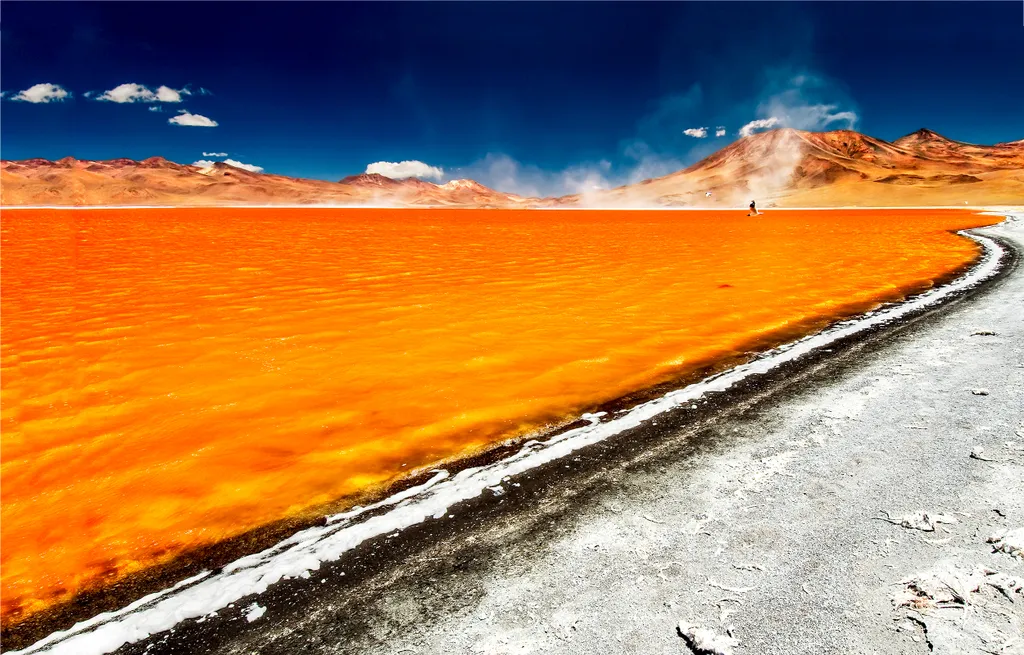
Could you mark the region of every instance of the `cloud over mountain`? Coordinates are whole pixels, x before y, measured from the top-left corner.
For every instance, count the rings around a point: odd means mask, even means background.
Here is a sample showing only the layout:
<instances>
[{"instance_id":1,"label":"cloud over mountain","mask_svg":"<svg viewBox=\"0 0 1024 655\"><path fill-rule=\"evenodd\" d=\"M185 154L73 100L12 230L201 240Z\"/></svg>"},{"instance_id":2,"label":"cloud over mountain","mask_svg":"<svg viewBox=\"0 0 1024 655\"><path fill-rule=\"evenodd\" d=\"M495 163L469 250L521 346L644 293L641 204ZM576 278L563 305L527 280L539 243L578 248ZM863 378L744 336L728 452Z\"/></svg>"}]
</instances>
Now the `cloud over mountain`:
<instances>
[{"instance_id":1,"label":"cloud over mountain","mask_svg":"<svg viewBox=\"0 0 1024 655\"><path fill-rule=\"evenodd\" d=\"M262 173L265 169L259 166L248 164L229 158L230 159L225 159L223 163L240 169L255 173ZM211 160L197 160L191 165L201 168L209 168L218 163ZM218 153L209 153L214 156L219 156Z\"/></svg>"},{"instance_id":2,"label":"cloud over mountain","mask_svg":"<svg viewBox=\"0 0 1024 655\"><path fill-rule=\"evenodd\" d=\"M380 161L369 164L366 169L367 174L379 174L392 179L422 178L435 179L441 179L444 175L444 170L417 160L408 160L400 162L394 162Z\"/></svg>"},{"instance_id":3,"label":"cloud over mountain","mask_svg":"<svg viewBox=\"0 0 1024 655\"><path fill-rule=\"evenodd\" d=\"M738 133L740 137L746 137L752 135L756 130L772 128L780 124L778 117L773 116L765 119L759 119L751 121L746 124L740 129Z\"/></svg>"}]
</instances>

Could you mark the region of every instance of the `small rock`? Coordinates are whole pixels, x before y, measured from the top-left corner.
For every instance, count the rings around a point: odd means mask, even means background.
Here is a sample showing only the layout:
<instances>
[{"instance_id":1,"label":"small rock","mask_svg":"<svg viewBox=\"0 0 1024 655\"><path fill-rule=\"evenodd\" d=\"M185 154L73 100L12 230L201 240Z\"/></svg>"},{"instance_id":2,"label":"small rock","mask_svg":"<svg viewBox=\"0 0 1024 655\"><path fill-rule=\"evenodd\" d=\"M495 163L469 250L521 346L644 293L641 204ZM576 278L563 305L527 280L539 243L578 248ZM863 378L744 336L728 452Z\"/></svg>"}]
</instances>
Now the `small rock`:
<instances>
[{"instance_id":1,"label":"small rock","mask_svg":"<svg viewBox=\"0 0 1024 655\"><path fill-rule=\"evenodd\" d=\"M713 630L690 625L683 621L680 621L677 628L679 635L685 639L687 644L693 652L702 655L733 655L733 648L739 644L738 640L730 636L716 634Z\"/></svg>"},{"instance_id":2,"label":"small rock","mask_svg":"<svg viewBox=\"0 0 1024 655\"><path fill-rule=\"evenodd\" d=\"M978 388L976 389L972 389L971 391L972 395L985 396L989 395L989 390L982 388Z\"/></svg>"},{"instance_id":3,"label":"small rock","mask_svg":"<svg viewBox=\"0 0 1024 655\"><path fill-rule=\"evenodd\" d=\"M972 334L972 336L997 336L997 333L993 331L989 331L985 330L983 331L979 331Z\"/></svg>"},{"instance_id":4,"label":"small rock","mask_svg":"<svg viewBox=\"0 0 1024 655\"><path fill-rule=\"evenodd\" d=\"M970 454L970 458L982 461L993 462L991 461L996 461L986 456L984 448L980 447L975 447Z\"/></svg>"},{"instance_id":5,"label":"small rock","mask_svg":"<svg viewBox=\"0 0 1024 655\"><path fill-rule=\"evenodd\" d=\"M1000 530L988 538L987 542L993 545L995 551L1005 553L1009 555L1024 559L1024 528L1019 528L1015 530L1008 530L1004 529Z\"/></svg>"}]
</instances>

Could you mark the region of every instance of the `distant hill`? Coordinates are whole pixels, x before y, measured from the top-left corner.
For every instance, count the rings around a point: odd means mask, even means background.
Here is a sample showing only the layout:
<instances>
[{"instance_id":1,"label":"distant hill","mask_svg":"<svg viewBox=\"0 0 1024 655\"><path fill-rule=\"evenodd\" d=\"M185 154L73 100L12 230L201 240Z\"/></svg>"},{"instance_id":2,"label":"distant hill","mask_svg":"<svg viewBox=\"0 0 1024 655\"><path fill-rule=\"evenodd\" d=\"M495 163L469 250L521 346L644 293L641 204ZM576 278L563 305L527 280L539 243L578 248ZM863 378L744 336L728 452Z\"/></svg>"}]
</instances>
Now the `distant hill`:
<instances>
[{"instance_id":1,"label":"distant hill","mask_svg":"<svg viewBox=\"0 0 1024 655\"><path fill-rule=\"evenodd\" d=\"M474 207L701 207L744 206L753 199L763 206L865 206L1013 204L1024 200L1024 140L988 146L955 141L923 128L891 143L849 130L814 132L783 128L744 137L684 170L631 185L556 198L525 198L492 189L472 180L455 180L439 185L413 178L398 180L375 174L352 175L335 183L253 172L219 162L205 168L174 163L166 159L83 161L67 158L54 161L39 159L0 162L0 202L5 205L158 205L191 206L282 204L321 204Z\"/></svg>"},{"instance_id":2,"label":"distant hill","mask_svg":"<svg viewBox=\"0 0 1024 655\"><path fill-rule=\"evenodd\" d=\"M1024 197L1024 141L988 146L959 143L927 130L919 130L891 143L852 131L809 132L786 128L755 134L741 139L680 172L615 189L557 199L551 204L570 205L583 202L607 206L744 206L753 199L763 206L876 206L1020 203Z\"/></svg>"}]
</instances>

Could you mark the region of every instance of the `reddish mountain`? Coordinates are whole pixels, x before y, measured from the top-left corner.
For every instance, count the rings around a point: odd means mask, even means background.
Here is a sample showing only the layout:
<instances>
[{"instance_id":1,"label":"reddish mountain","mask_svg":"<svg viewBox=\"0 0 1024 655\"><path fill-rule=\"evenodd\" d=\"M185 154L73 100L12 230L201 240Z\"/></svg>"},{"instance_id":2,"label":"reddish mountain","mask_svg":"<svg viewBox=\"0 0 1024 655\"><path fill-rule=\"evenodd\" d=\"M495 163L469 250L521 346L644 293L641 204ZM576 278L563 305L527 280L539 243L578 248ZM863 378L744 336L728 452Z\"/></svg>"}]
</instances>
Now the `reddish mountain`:
<instances>
[{"instance_id":1,"label":"reddish mountain","mask_svg":"<svg viewBox=\"0 0 1024 655\"><path fill-rule=\"evenodd\" d=\"M169 205L294 204L503 207L597 206L602 207L744 206L753 198L764 206L842 206L1019 204L1024 195L1024 140L986 146L954 141L924 128L891 143L849 130L815 133L786 128L759 133L739 140L686 169L633 185L556 198L524 198L491 189L471 180L454 180L440 185L413 178L396 180L377 174L352 175L335 183L253 172L219 162L205 168L178 164L157 156L143 160L78 161L68 157L55 162L39 159L0 162L0 202L7 205Z\"/></svg>"},{"instance_id":2,"label":"reddish mountain","mask_svg":"<svg viewBox=\"0 0 1024 655\"><path fill-rule=\"evenodd\" d=\"M438 185L416 179L394 180L374 173L348 177L337 183L253 172L221 162L203 168L175 163L161 157L151 157L140 162L128 159L85 161L65 158L55 162L39 159L0 162L0 201L7 205L169 205L173 206L251 204L377 204L459 206L502 206L521 203L522 199L473 183L471 194L462 186Z\"/></svg>"},{"instance_id":3,"label":"reddish mountain","mask_svg":"<svg viewBox=\"0 0 1024 655\"><path fill-rule=\"evenodd\" d=\"M557 199L550 204L583 204L631 207L664 206L744 206L751 200L782 206L897 205L994 204L1019 202L1024 196L1024 143L981 146L952 141L924 129L891 143L849 130L815 133L786 128L746 136L682 171L626 187Z\"/></svg>"}]
</instances>

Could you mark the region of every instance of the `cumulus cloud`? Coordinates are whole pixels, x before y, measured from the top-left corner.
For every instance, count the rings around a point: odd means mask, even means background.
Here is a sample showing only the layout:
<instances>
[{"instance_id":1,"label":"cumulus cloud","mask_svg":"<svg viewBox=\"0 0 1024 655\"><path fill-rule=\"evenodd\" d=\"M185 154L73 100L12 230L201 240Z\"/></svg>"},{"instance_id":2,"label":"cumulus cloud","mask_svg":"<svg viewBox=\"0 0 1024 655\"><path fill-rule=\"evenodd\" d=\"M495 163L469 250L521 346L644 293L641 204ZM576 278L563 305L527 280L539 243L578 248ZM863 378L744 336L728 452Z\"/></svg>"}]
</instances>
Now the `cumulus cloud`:
<instances>
[{"instance_id":1,"label":"cumulus cloud","mask_svg":"<svg viewBox=\"0 0 1024 655\"><path fill-rule=\"evenodd\" d=\"M204 157L227 157L229 153L207 152L203 151L205 152L202 153Z\"/></svg>"},{"instance_id":2,"label":"cumulus cloud","mask_svg":"<svg viewBox=\"0 0 1024 655\"><path fill-rule=\"evenodd\" d=\"M236 168L255 173L262 173L265 169L259 166L248 164L230 158L224 160L224 163ZM202 159L194 162L192 165L200 168L208 168L213 166L216 162L210 160ZM210 153L215 155L218 153Z\"/></svg>"},{"instance_id":3,"label":"cumulus cloud","mask_svg":"<svg viewBox=\"0 0 1024 655\"><path fill-rule=\"evenodd\" d=\"M181 89L177 90L163 85L158 87L155 94L156 100L160 102L177 103L182 102L182 95L189 95L192 93L187 89Z\"/></svg>"},{"instance_id":4,"label":"cumulus cloud","mask_svg":"<svg viewBox=\"0 0 1024 655\"><path fill-rule=\"evenodd\" d=\"M764 119L757 119L749 122L742 127L738 133L740 137L745 137L749 136L759 129L767 129L775 127L781 122L778 117L772 116Z\"/></svg>"},{"instance_id":5,"label":"cumulus cloud","mask_svg":"<svg viewBox=\"0 0 1024 655\"><path fill-rule=\"evenodd\" d=\"M683 130L683 134L695 138L703 138L707 137L708 131L708 127L700 127L698 128L690 128Z\"/></svg>"},{"instance_id":6,"label":"cumulus cloud","mask_svg":"<svg viewBox=\"0 0 1024 655\"><path fill-rule=\"evenodd\" d=\"M721 137L726 135L726 130L725 126L718 126L715 131L715 136L717 137Z\"/></svg>"},{"instance_id":7,"label":"cumulus cloud","mask_svg":"<svg viewBox=\"0 0 1024 655\"><path fill-rule=\"evenodd\" d=\"M162 112L162 107L159 105L149 106L148 110L152 112Z\"/></svg>"},{"instance_id":8,"label":"cumulus cloud","mask_svg":"<svg viewBox=\"0 0 1024 655\"><path fill-rule=\"evenodd\" d=\"M421 161L415 160L409 160L400 162L393 162L381 161L372 163L367 166L365 173L370 174L379 174L392 179L425 178L440 180L444 175L443 169L429 165Z\"/></svg>"},{"instance_id":9,"label":"cumulus cloud","mask_svg":"<svg viewBox=\"0 0 1024 655\"><path fill-rule=\"evenodd\" d=\"M219 126L217 122L207 117L197 114L193 114L182 108L177 116L168 119L168 123L183 126L206 127L214 127Z\"/></svg>"},{"instance_id":10,"label":"cumulus cloud","mask_svg":"<svg viewBox=\"0 0 1024 655\"><path fill-rule=\"evenodd\" d=\"M161 85L154 91L143 85L135 83L125 83L106 91L96 99L102 101L120 103L149 102L160 102L177 103L182 102L182 96L192 94L188 89L174 89L165 85Z\"/></svg>"},{"instance_id":11,"label":"cumulus cloud","mask_svg":"<svg viewBox=\"0 0 1024 655\"><path fill-rule=\"evenodd\" d=\"M40 83L21 91L12 97L11 100L16 101L27 102L35 104L42 103L47 103L55 101L62 101L71 95L68 91L59 85L48 83Z\"/></svg>"}]
</instances>

